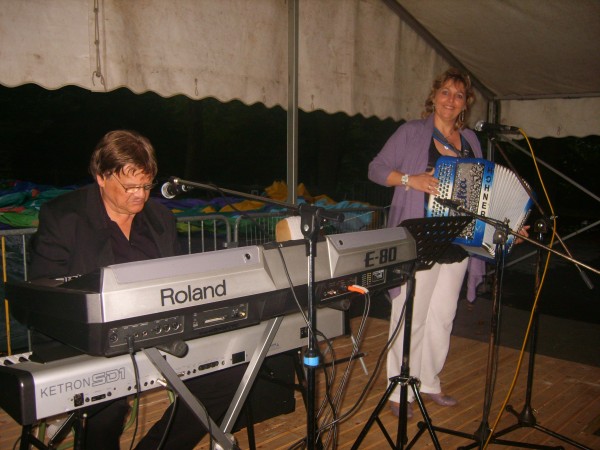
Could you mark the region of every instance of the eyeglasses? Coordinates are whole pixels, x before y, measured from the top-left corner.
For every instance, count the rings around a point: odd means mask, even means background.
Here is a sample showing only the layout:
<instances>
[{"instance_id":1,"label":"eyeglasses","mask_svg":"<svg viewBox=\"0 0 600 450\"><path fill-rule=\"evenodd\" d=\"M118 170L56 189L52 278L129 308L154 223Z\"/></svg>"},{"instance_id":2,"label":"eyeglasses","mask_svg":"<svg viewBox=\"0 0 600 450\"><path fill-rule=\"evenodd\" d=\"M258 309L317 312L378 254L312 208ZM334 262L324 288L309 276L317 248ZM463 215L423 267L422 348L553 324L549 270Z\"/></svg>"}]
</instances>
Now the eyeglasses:
<instances>
[{"instance_id":1,"label":"eyeglasses","mask_svg":"<svg viewBox=\"0 0 600 450\"><path fill-rule=\"evenodd\" d=\"M149 191L154 187L156 186L156 183L151 183L142 185L134 186L124 186L114 174L112 174L112 178L116 180L123 188L126 194L132 194L138 192L141 188L145 191Z\"/></svg>"}]
</instances>

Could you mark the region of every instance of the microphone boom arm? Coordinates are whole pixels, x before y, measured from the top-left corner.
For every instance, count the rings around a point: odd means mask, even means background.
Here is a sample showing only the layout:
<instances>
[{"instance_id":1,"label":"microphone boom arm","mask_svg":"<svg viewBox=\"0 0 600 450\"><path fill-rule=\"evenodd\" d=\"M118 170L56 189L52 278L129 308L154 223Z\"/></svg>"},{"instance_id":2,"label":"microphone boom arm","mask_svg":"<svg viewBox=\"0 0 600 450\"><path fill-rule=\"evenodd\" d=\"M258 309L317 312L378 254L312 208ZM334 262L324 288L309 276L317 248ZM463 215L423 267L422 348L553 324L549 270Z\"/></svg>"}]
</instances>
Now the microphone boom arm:
<instances>
[{"instance_id":1,"label":"microphone boom arm","mask_svg":"<svg viewBox=\"0 0 600 450\"><path fill-rule=\"evenodd\" d=\"M334 211L328 211L321 208L309 206L310 205L296 205L285 202L275 200L265 197L222 188L212 184L205 184L181 179L176 177L170 178L170 182L177 186L201 189L207 190L219 193L223 193L247 199L266 203L277 206L283 207L300 213L302 209L306 210L310 208L315 208L318 218L336 222L343 222L344 218L344 214Z\"/></svg>"},{"instance_id":2,"label":"microphone boom arm","mask_svg":"<svg viewBox=\"0 0 600 450\"><path fill-rule=\"evenodd\" d=\"M518 231L512 230L507 222L503 222L499 220L477 214L470 211L455 201L440 198L436 198L436 201L442 205L455 211L472 217L487 223L493 226L497 229L503 228L508 233L531 244L558 256L574 264L579 267L585 268L592 272L600 275L600 270L592 267L586 264L576 260L569 255L564 254L540 243L538 241L522 235L518 233Z\"/></svg>"}]
</instances>

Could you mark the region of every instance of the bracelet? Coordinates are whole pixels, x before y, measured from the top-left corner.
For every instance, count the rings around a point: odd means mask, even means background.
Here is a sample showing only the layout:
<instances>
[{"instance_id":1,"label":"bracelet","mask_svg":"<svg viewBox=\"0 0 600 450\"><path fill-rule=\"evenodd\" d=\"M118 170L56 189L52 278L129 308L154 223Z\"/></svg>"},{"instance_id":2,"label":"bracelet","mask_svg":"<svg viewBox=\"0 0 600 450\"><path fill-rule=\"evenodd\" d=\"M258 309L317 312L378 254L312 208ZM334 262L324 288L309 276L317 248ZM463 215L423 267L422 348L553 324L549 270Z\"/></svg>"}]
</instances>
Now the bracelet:
<instances>
[{"instance_id":1,"label":"bracelet","mask_svg":"<svg viewBox=\"0 0 600 450\"><path fill-rule=\"evenodd\" d=\"M403 174L401 178L401 183L404 187L405 185L405 190L407 190L407 192L410 188L408 184L409 180L409 175L407 174Z\"/></svg>"}]
</instances>

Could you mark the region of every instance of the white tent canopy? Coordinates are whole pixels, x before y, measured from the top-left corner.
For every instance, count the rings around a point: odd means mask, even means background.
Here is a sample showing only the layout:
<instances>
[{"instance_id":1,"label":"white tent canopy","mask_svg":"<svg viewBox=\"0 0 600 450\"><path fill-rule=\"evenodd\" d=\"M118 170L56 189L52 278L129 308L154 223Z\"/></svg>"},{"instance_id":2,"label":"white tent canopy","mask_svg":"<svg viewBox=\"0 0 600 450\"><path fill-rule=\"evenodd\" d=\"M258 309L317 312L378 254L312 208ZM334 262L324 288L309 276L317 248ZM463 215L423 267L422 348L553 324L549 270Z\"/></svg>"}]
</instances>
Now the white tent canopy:
<instances>
[{"instance_id":1,"label":"white tent canopy","mask_svg":"<svg viewBox=\"0 0 600 450\"><path fill-rule=\"evenodd\" d=\"M419 116L433 77L455 62L467 69L478 83L480 100L471 116L472 121L487 118L488 100L500 103L500 122L522 127L531 137L600 135L600 3L596 0L478 0L299 0L298 33L298 107L305 111L319 110L406 120ZM225 102L236 98L247 104L288 105L288 4L282 0L0 0L0 84L11 87L33 82L50 90L71 84L95 91L110 91L124 86L135 92L153 91L165 97L182 94L194 99L213 97Z\"/></svg>"}]
</instances>

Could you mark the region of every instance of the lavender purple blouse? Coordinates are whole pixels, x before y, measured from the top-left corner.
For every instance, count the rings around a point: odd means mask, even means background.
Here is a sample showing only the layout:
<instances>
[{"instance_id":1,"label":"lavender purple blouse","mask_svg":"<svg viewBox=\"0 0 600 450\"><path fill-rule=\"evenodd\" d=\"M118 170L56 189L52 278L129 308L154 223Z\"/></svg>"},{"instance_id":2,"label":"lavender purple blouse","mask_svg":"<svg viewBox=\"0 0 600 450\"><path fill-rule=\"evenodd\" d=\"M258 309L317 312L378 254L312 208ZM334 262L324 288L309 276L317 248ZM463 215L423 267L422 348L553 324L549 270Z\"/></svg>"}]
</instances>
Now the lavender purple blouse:
<instances>
[{"instance_id":1,"label":"lavender purple blouse","mask_svg":"<svg viewBox=\"0 0 600 450\"><path fill-rule=\"evenodd\" d=\"M429 149L433 135L434 127L433 114L425 119L410 121L400 126L388 140L382 149L369 164L368 176L371 181L384 186L388 186L386 182L389 175L393 170L408 174L416 174L425 172L427 167ZM394 193L388 217L387 226L392 227L398 226L403 220L414 218L420 218L424 216L425 193L412 189L406 190L404 186L394 186ZM485 261L470 256L468 268L467 297L469 301L474 301L476 297L476 287L481 281L485 272ZM469 129L463 129L459 132L469 144L476 157L481 158L482 154L481 146L474 132Z\"/></svg>"}]
</instances>

